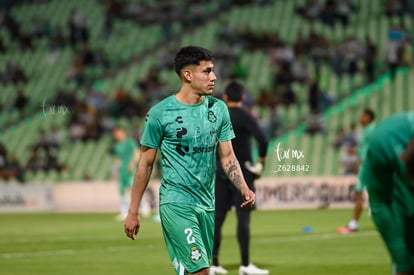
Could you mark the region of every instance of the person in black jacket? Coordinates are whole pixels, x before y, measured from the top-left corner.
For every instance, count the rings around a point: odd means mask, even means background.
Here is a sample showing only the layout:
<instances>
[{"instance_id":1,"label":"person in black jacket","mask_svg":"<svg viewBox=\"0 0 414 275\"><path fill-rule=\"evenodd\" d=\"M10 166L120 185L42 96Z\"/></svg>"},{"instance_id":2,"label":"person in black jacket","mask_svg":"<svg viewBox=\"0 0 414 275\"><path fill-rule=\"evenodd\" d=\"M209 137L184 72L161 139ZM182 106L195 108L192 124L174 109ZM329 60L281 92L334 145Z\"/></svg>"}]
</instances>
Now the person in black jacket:
<instances>
[{"instance_id":1,"label":"person in black jacket","mask_svg":"<svg viewBox=\"0 0 414 275\"><path fill-rule=\"evenodd\" d=\"M242 85L236 82L230 82L226 88L223 98L228 107L231 121L236 138L232 139L232 144L235 154L241 165L242 171L248 185L251 190L255 191L254 180L261 175L267 150L268 142L256 119L252 115L252 114L243 108L244 94L244 89ZM235 207L238 222L237 227L237 236L239 244L241 256L241 265L239 269L239 274L269 274L268 270L261 269L250 263L249 258L250 224L250 219L251 209L241 208L240 205L244 201L239 191L233 186L220 166L218 164L216 172L215 194L216 198L215 234L213 252L213 264L210 270L210 274L227 274L227 270L220 266L218 257L221 239L221 229L228 211L234 206ZM252 164L252 151L251 140L253 136L256 140L258 145L259 158L255 165Z\"/></svg>"}]
</instances>

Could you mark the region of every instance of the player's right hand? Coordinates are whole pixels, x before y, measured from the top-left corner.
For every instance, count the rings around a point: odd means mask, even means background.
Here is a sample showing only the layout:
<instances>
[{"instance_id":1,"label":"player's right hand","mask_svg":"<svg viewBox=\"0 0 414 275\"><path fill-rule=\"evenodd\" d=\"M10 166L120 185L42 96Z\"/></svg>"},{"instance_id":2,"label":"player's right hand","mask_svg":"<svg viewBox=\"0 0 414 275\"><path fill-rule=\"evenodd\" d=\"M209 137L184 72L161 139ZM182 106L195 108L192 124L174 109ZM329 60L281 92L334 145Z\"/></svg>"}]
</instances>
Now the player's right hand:
<instances>
[{"instance_id":1,"label":"player's right hand","mask_svg":"<svg viewBox=\"0 0 414 275\"><path fill-rule=\"evenodd\" d=\"M124 229L126 235L133 240L135 240L135 236L138 234L140 226L140 222L138 214L136 215L134 215L130 213L129 212L125 220Z\"/></svg>"}]
</instances>

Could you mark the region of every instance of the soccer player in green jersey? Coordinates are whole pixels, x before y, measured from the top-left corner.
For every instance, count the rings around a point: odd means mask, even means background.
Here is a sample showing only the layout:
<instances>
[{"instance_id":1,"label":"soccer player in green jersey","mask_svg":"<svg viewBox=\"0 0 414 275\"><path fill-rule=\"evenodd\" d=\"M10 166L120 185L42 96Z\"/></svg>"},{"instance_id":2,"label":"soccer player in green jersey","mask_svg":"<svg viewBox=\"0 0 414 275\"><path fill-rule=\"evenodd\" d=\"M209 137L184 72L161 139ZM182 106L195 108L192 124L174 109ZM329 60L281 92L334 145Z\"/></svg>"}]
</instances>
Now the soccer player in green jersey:
<instances>
[{"instance_id":1,"label":"soccer player in green jersey","mask_svg":"<svg viewBox=\"0 0 414 275\"><path fill-rule=\"evenodd\" d=\"M361 177L362 181L366 183L368 192L372 216L378 230L383 239L392 259L395 272L400 275L414 275L414 112L408 112L391 116L378 124L373 132L367 152Z\"/></svg>"},{"instance_id":2,"label":"soccer player in green jersey","mask_svg":"<svg viewBox=\"0 0 414 275\"><path fill-rule=\"evenodd\" d=\"M120 213L117 217L118 220L124 220L128 213L128 209L129 201L127 193L128 190L131 189L133 179L133 175L139 156L139 151L136 143L133 139L128 136L124 127L120 125L113 128L113 137L116 142L113 149L114 154L117 158L118 174L118 179L120 199Z\"/></svg>"},{"instance_id":3,"label":"soccer player in green jersey","mask_svg":"<svg viewBox=\"0 0 414 275\"><path fill-rule=\"evenodd\" d=\"M178 93L168 97L151 108L147 115L141 141L141 155L133 186L129 212L125 222L125 234L133 240L139 231L140 223L138 212L141 199L149 181L157 150L161 153L162 176L160 190L160 215L164 238L169 254L177 275L191 274L208 275L214 236L214 214L215 207L214 186L216 163L216 149L220 155L220 161L227 176L240 191L244 199L241 207L252 207L255 200L255 195L246 184L238 162L233 151L231 140L234 136L228 110L224 102L212 97L216 76L214 72L213 56L208 50L198 47L191 46L180 49L174 60L175 70L181 80L181 87Z\"/></svg>"},{"instance_id":4,"label":"soccer player in green jersey","mask_svg":"<svg viewBox=\"0 0 414 275\"><path fill-rule=\"evenodd\" d=\"M346 227L339 228L338 231L340 233L347 233L356 232L358 229L358 223L363 209L363 205L364 201L363 192L365 189L365 183L362 181L361 176L363 168L363 164L365 159L372 133L375 128L375 123L373 122L375 118L375 112L369 108L363 110L359 118L360 125L363 127L362 135L358 145L358 150L359 168L357 181L355 187L355 201L353 214L353 218Z\"/></svg>"}]
</instances>

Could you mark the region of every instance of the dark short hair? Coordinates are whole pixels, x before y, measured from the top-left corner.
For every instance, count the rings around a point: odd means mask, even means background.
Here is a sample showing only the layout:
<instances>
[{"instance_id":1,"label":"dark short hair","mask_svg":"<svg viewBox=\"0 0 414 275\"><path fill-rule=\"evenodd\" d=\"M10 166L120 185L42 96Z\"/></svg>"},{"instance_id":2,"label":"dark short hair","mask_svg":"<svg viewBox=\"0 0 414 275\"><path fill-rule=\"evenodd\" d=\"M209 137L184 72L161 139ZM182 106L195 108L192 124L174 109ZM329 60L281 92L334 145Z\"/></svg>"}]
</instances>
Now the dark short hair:
<instances>
[{"instance_id":1,"label":"dark short hair","mask_svg":"<svg viewBox=\"0 0 414 275\"><path fill-rule=\"evenodd\" d=\"M363 110L363 114L367 115L369 117L371 122L375 119L375 112L373 110L369 108L366 108Z\"/></svg>"},{"instance_id":2,"label":"dark short hair","mask_svg":"<svg viewBox=\"0 0 414 275\"><path fill-rule=\"evenodd\" d=\"M241 84L235 81L231 81L226 87L224 93L228 98L229 101L234 102L239 102L243 100L244 88Z\"/></svg>"},{"instance_id":3,"label":"dark short hair","mask_svg":"<svg viewBox=\"0 0 414 275\"><path fill-rule=\"evenodd\" d=\"M180 49L176 55L174 61L174 68L176 73L180 76L180 71L185 67L189 65L200 65L201 60L202 61L210 61L214 59L214 57L210 51L204 48L195 46L188 46Z\"/></svg>"}]
</instances>

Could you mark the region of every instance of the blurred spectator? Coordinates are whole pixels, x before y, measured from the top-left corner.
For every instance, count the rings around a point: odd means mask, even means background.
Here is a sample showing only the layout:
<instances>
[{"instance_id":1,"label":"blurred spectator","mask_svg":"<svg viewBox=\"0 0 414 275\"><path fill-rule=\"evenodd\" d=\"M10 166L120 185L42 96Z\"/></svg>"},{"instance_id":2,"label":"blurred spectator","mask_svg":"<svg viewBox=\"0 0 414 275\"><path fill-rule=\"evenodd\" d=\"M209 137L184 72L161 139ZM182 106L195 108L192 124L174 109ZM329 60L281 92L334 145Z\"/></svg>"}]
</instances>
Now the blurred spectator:
<instances>
[{"instance_id":1,"label":"blurred spectator","mask_svg":"<svg viewBox=\"0 0 414 275\"><path fill-rule=\"evenodd\" d=\"M57 148L60 147L61 143L61 136L57 127L56 126L52 126L50 131L47 135L47 141L49 146L53 148Z\"/></svg>"},{"instance_id":2,"label":"blurred spectator","mask_svg":"<svg viewBox=\"0 0 414 275\"><path fill-rule=\"evenodd\" d=\"M0 81L4 84L9 84L11 83L15 84L20 83L25 83L27 82L27 78L23 70L20 66L20 65L12 63L8 61L5 66L3 72L0 73Z\"/></svg>"},{"instance_id":3,"label":"blurred spectator","mask_svg":"<svg viewBox=\"0 0 414 275\"><path fill-rule=\"evenodd\" d=\"M286 64L290 65L294 59L295 58L295 54L293 48L294 47L292 47L286 43L282 42L279 46L276 47L273 53L272 57L273 61L277 63L278 64Z\"/></svg>"},{"instance_id":4,"label":"blurred spectator","mask_svg":"<svg viewBox=\"0 0 414 275\"><path fill-rule=\"evenodd\" d=\"M323 5L319 0L307 0L304 6L299 7L295 10L298 14L309 20L315 20L320 19L321 21L329 26L333 27L338 20L342 25L344 27L348 26L349 22L349 17L351 13L355 8L350 0L343 0L339 1L333 0L326 0Z\"/></svg>"},{"instance_id":5,"label":"blurred spectator","mask_svg":"<svg viewBox=\"0 0 414 275\"><path fill-rule=\"evenodd\" d=\"M13 16L10 12L6 12L4 16L3 17L2 25L6 28L11 38L19 43L21 49L32 49L32 38L30 34L31 33L23 33L21 30L21 25Z\"/></svg>"},{"instance_id":6,"label":"blurred spectator","mask_svg":"<svg viewBox=\"0 0 414 275\"><path fill-rule=\"evenodd\" d=\"M74 142L77 141L85 140L86 136L86 128L84 124L80 122L77 116L73 116L71 121L69 125L69 137L70 141Z\"/></svg>"},{"instance_id":7,"label":"blurred spectator","mask_svg":"<svg viewBox=\"0 0 414 275\"><path fill-rule=\"evenodd\" d=\"M67 80L71 80L75 81L78 85L80 85L84 83L85 79L84 70L85 72L85 66L83 62L83 58L81 54L76 54L73 59L69 68L66 74L66 76Z\"/></svg>"},{"instance_id":8,"label":"blurred spectator","mask_svg":"<svg viewBox=\"0 0 414 275\"><path fill-rule=\"evenodd\" d=\"M53 49L59 49L64 47L66 43L66 38L63 32L63 30L61 26L56 26L53 30L51 36L50 35L49 46Z\"/></svg>"},{"instance_id":9,"label":"blurred spectator","mask_svg":"<svg viewBox=\"0 0 414 275\"><path fill-rule=\"evenodd\" d=\"M83 43L80 43L79 49L77 53L81 56L81 60L84 66L88 66L96 64L95 63L95 58L94 54L87 43L85 42L81 42Z\"/></svg>"},{"instance_id":10,"label":"blurred spectator","mask_svg":"<svg viewBox=\"0 0 414 275\"><path fill-rule=\"evenodd\" d=\"M355 147L351 145L349 145L341 156L341 165L343 169L343 174L346 175L356 175L358 172L358 157L356 153Z\"/></svg>"},{"instance_id":11,"label":"blurred spectator","mask_svg":"<svg viewBox=\"0 0 414 275\"><path fill-rule=\"evenodd\" d=\"M86 96L85 100L84 100L87 106L95 111L101 111L107 107L107 103L105 98L104 95L91 87L88 87L86 93L87 93Z\"/></svg>"},{"instance_id":12,"label":"blurred spectator","mask_svg":"<svg viewBox=\"0 0 414 275\"><path fill-rule=\"evenodd\" d=\"M411 66L413 63L413 51L412 47L408 38L402 42L402 43L400 47L400 65L403 66Z\"/></svg>"},{"instance_id":13,"label":"blurred spectator","mask_svg":"<svg viewBox=\"0 0 414 275\"><path fill-rule=\"evenodd\" d=\"M292 81L292 75L290 69L290 65L287 63L281 63L279 66L277 73L274 76L274 78L273 83L274 87L278 87L280 85L289 85Z\"/></svg>"},{"instance_id":14,"label":"blurred spectator","mask_svg":"<svg viewBox=\"0 0 414 275\"><path fill-rule=\"evenodd\" d=\"M283 121L281 117L278 112L277 105L275 104L271 104L270 106L269 125L269 137L271 138L278 137L280 134L280 129L283 125Z\"/></svg>"},{"instance_id":15,"label":"blurred spectator","mask_svg":"<svg viewBox=\"0 0 414 275\"><path fill-rule=\"evenodd\" d=\"M352 123L350 128L350 132L346 135L346 141L345 141L348 145L352 146L356 146L359 142L359 137L360 137L359 133L357 129L357 125L354 123Z\"/></svg>"},{"instance_id":16,"label":"blurred spectator","mask_svg":"<svg viewBox=\"0 0 414 275\"><path fill-rule=\"evenodd\" d=\"M112 116L111 116L107 113L103 113L100 119L100 127L103 133L107 133L107 134L111 133L114 126L115 126L115 122Z\"/></svg>"},{"instance_id":17,"label":"blurred spectator","mask_svg":"<svg viewBox=\"0 0 414 275\"><path fill-rule=\"evenodd\" d=\"M46 159L45 165L43 169L46 171L55 170L59 172L63 171L66 167L59 162L55 151L53 150L48 150L45 152L46 154L45 160Z\"/></svg>"},{"instance_id":18,"label":"blurred spectator","mask_svg":"<svg viewBox=\"0 0 414 275\"><path fill-rule=\"evenodd\" d=\"M39 152L40 152L37 148L33 147L30 151L29 157L26 162L25 167L26 170L31 171L38 171L42 170L45 166L45 162L43 158L41 156Z\"/></svg>"},{"instance_id":19,"label":"blurred spectator","mask_svg":"<svg viewBox=\"0 0 414 275\"><path fill-rule=\"evenodd\" d=\"M23 183L24 181L24 170L22 166L15 155L13 154L11 157L10 161L7 168L12 173L14 178L16 178L19 182Z\"/></svg>"},{"instance_id":20,"label":"blurred spectator","mask_svg":"<svg viewBox=\"0 0 414 275\"><path fill-rule=\"evenodd\" d=\"M358 71L358 60L360 60L363 55L364 49L361 43L354 38L355 37L349 36L346 40L344 44L344 59L348 66L348 70L346 71L350 74L348 75L354 76Z\"/></svg>"},{"instance_id":21,"label":"blurred spectator","mask_svg":"<svg viewBox=\"0 0 414 275\"><path fill-rule=\"evenodd\" d=\"M7 150L5 146L1 142L0 144L0 179L10 180L11 179L15 179L19 181L20 182L24 182L24 172L19 163L15 155L12 155L9 159Z\"/></svg>"},{"instance_id":22,"label":"blurred spectator","mask_svg":"<svg viewBox=\"0 0 414 275\"><path fill-rule=\"evenodd\" d=\"M299 56L299 57L295 59L292 65L292 76L293 80L301 83L305 83L309 78L310 76L310 72L308 67L306 66L305 61L303 56Z\"/></svg>"},{"instance_id":23,"label":"blurred spectator","mask_svg":"<svg viewBox=\"0 0 414 275\"><path fill-rule=\"evenodd\" d=\"M156 67L152 67L148 72L146 76L138 82L138 88L145 93L150 90L154 87L161 85L161 83L159 75L158 70Z\"/></svg>"},{"instance_id":24,"label":"blurred spectator","mask_svg":"<svg viewBox=\"0 0 414 275\"><path fill-rule=\"evenodd\" d=\"M26 170L35 172L42 171L48 172L52 170L56 170L56 171L60 172L66 168L66 166L62 165L58 160L56 156L56 151L53 149L38 148L35 146L33 146L30 151L29 159L26 161L25 168Z\"/></svg>"},{"instance_id":25,"label":"blurred spectator","mask_svg":"<svg viewBox=\"0 0 414 275\"><path fill-rule=\"evenodd\" d=\"M374 81L375 79L375 69L377 54L377 47L369 36L368 35L365 39L365 52L364 59L367 82L370 83Z\"/></svg>"},{"instance_id":26,"label":"blurred spectator","mask_svg":"<svg viewBox=\"0 0 414 275\"><path fill-rule=\"evenodd\" d=\"M323 8L323 5L317 0L306 0L304 6L298 7L296 8L296 12L305 18L310 20L314 20L318 18Z\"/></svg>"},{"instance_id":27,"label":"blurred spectator","mask_svg":"<svg viewBox=\"0 0 414 275\"><path fill-rule=\"evenodd\" d=\"M280 91L282 102L284 105L289 106L296 103L297 102L297 98L296 94L293 90L291 86L292 85L287 85L285 84L280 86Z\"/></svg>"},{"instance_id":28,"label":"blurred spectator","mask_svg":"<svg viewBox=\"0 0 414 275\"><path fill-rule=\"evenodd\" d=\"M398 65L398 51L400 46L400 42L396 40L390 39L389 39L386 44L385 51L386 59L391 77L392 81L395 77L396 72Z\"/></svg>"},{"instance_id":29,"label":"blurred spectator","mask_svg":"<svg viewBox=\"0 0 414 275\"><path fill-rule=\"evenodd\" d=\"M44 129L40 129L39 132L36 143L35 143L34 147L37 149L49 149L50 144L49 143L48 135L47 135L45 130Z\"/></svg>"},{"instance_id":30,"label":"blurred spectator","mask_svg":"<svg viewBox=\"0 0 414 275\"><path fill-rule=\"evenodd\" d=\"M103 49L97 49L93 52L94 58L94 66L99 66L105 68L107 68L109 64L109 61L106 54Z\"/></svg>"},{"instance_id":31,"label":"blurred spectator","mask_svg":"<svg viewBox=\"0 0 414 275\"><path fill-rule=\"evenodd\" d=\"M403 18L404 14L408 7L407 6L406 1L402 0L384 0L384 9L385 15L389 18L398 17L401 23L405 19Z\"/></svg>"},{"instance_id":32,"label":"blurred spectator","mask_svg":"<svg viewBox=\"0 0 414 275\"><path fill-rule=\"evenodd\" d=\"M321 92L319 88L319 86L316 80L312 79L311 78L308 82L308 99L309 109L313 112L317 112L320 110Z\"/></svg>"},{"instance_id":33,"label":"blurred spectator","mask_svg":"<svg viewBox=\"0 0 414 275\"><path fill-rule=\"evenodd\" d=\"M59 106L65 106L70 109L74 109L75 105L77 104L77 100L75 92L71 91L70 92L66 92L62 90L59 90L56 95L52 102L52 105Z\"/></svg>"},{"instance_id":34,"label":"blurred spectator","mask_svg":"<svg viewBox=\"0 0 414 275\"><path fill-rule=\"evenodd\" d=\"M335 139L333 143L333 147L338 150L339 149L346 143L346 135L344 127L341 126L337 131Z\"/></svg>"},{"instance_id":35,"label":"blurred spectator","mask_svg":"<svg viewBox=\"0 0 414 275\"><path fill-rule=\"evenodd\" d=\"M335 15L338 20L339 20L343 27L347 27L349 24L349 17L352 11L356 9L355 8L351 1L352 0L342 0L334 2L336 3Z\"/></svg>"},{"instance_id":36,"label":"blurred spectator","mask_svg":"<svg viewBox=\"0 0 414 275\"><path fill-rule=\"evenodd\" d=\"M342 78L341 77L343 73L343 62L344 64L343 52L344 50L340 42L331 45L329 52L329 56L330 62L332 69L338 78Z\"/></svg>"},{"instance_id":37,"label":"blurred spectator","mask_svg":"<svg viewBox=\"0 0 414 275\"><path fill-rule=\"evenodd\" d=\"M325 131L325 123L324 119L322 115L319 111L313 110L308 116L306 120L306 132L311 135L319 133L324 133Z\"/></svg>"},{"instance_id":38,"label":"blurred spectator","mask_svg":"<svg viewBox=\"0 0 414 275\"><path fill-rule=\"evenodd\" d=\"M75 48L79 42L88 42L89 38L89 30L87 24L87 20L85 15L84 12L79 9L72 11L69 21L69 24L70 42L73 48Z\"/></svg>"},{"instance_id":39,"label":"blurred spectator","mask_svg":"<svg viewBox=\"0 0 414 275\"><path fill-rule=\"evenodd\" d=\"M27 105L29 101L29 99L23 92L23 90L19 89L18 89L16 93L16 97L14 102L14 106L17 110L22 111L24 110Z\"/></svg>"},{"instance_id":40,"label":"blurred spectator","mask_svg":"<svg viewBox=\"0 0 414 275\"><path fill-rule=\"evenodd\" d=\"M323 112L333 105L335 104L336 100L334 96L328 91L324 91L326 92L322 92L320 98L320 110Z\"/></svg>"},{"instance_id":41,"label":"blurred spectator","mask_svg":"<svg viewBox=\"0 0 414 275\"><path fill-rule=\"evenodd\" d=\"M299 31L296 36L296 38L293 47L295 56L302 56L306 54L308 50L307 47L308 47L306 39L301 31Z\"/></svg>"}]
</instances>

